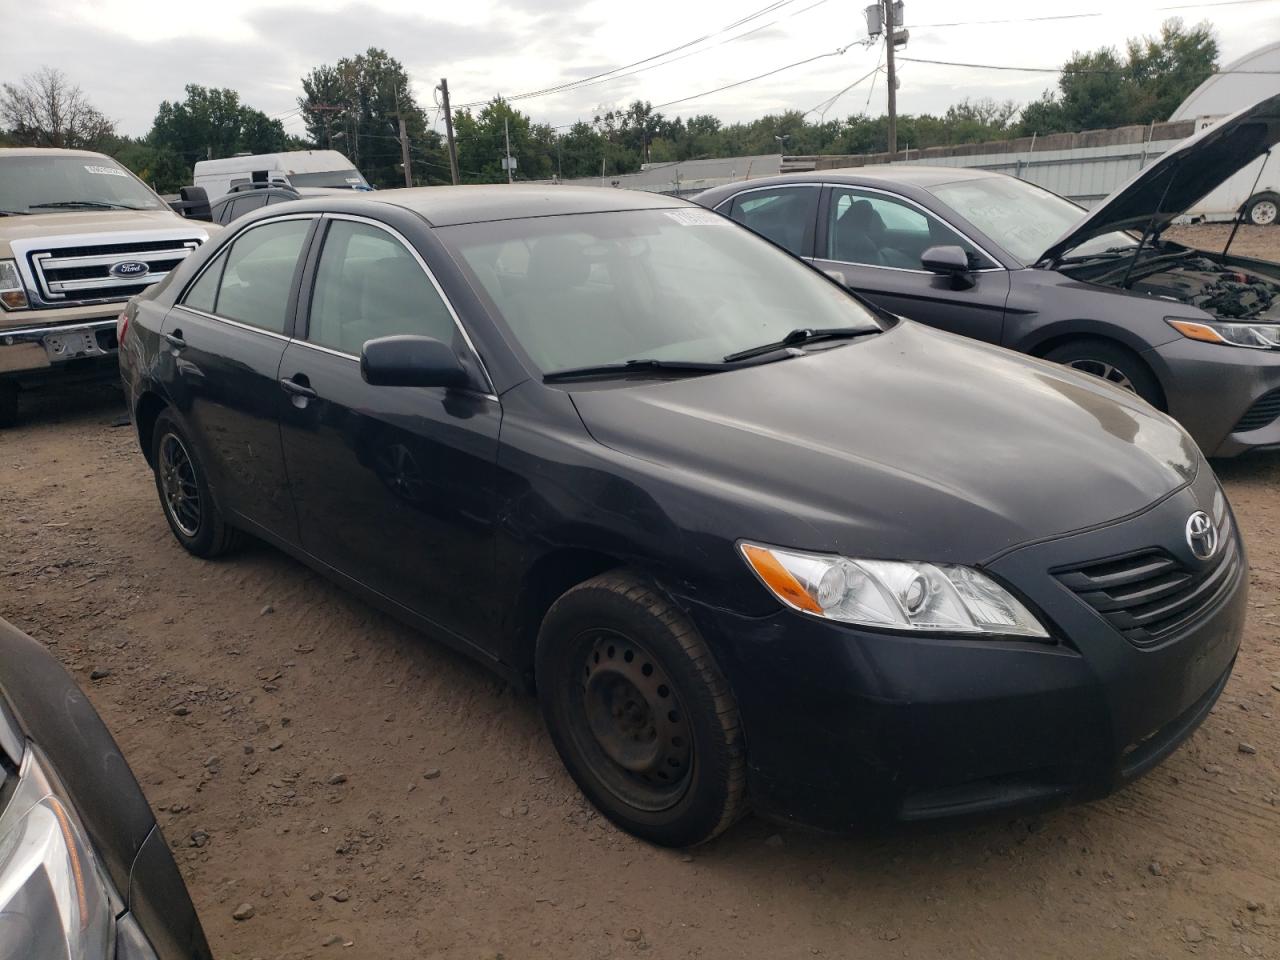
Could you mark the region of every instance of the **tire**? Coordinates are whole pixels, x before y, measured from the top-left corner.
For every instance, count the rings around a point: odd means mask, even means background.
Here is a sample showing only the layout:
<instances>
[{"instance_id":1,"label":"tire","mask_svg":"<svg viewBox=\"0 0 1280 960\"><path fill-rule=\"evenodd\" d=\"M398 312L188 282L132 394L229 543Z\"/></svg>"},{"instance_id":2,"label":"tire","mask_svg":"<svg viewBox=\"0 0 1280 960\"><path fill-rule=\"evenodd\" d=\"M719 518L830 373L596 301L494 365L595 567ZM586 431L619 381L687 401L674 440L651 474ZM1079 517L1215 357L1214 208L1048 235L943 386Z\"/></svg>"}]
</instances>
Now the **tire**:
<instances>
[{"instance_id":1,"label":"tire","mask_svg":"<svg viewBox=\"0 0 1280 960\"><path fill-rule=\"evenodd\" d=\"M1044 358L1106 380L1116 386L1136 394L1148 403L1160 410L1166 409L1163 393L1155 376L1138 356L1123 346L1106 340L1081 338L1059 346L1045 354Z\"/></svg>"},{"instance_id":2,"label":"tire","mask_svg":"<svg viewBox=\"0 0 1280 960\"><path fill-rule=\"evenodd\" d=\"M191 554L204 558L213 558L228 553L240 543L240 533L226 522L210 493L204 467L195 446L180 423L167 409L157 416L152 433L152 459L156 488L165 517L176 539Z\"/></svg>"},{"instance_id":3,"label":"tire","mask_svg":"<svg viewBox=\"0 0 1280 960\"><path fill-rule=\"evenodd\" d=\"M17 423L19 410L19 389L16 383L0 381L0 428L5 428L13 426Z\"/></svg>"},{"instance_id":4,"label":"tire","mask_svg":"<svg viewBox=\"0 0 1280 960\"><path fill-rule=\"evenodd\" d=\"M1247 201L1245 219L1250 224L1260 226L1275 225L1280 218L1280 194L1265 192L1256 195Z\"/></svg>"},{"instance_id":5,"label":"tire","mask_svg":"<svg viewBox=\"0 0 1280 960\"><path fill-rule=\"evenodd\" d=\"M625 831L660 846L685 847L708 841L729 827L745 810L745 754L737 706L726 681L693 624L649 583L629 572L606 572L571 589L553 603L539 631L535 668L540 704L551 738L571 776L597 809Z\"/></svg>"}]
</instances>

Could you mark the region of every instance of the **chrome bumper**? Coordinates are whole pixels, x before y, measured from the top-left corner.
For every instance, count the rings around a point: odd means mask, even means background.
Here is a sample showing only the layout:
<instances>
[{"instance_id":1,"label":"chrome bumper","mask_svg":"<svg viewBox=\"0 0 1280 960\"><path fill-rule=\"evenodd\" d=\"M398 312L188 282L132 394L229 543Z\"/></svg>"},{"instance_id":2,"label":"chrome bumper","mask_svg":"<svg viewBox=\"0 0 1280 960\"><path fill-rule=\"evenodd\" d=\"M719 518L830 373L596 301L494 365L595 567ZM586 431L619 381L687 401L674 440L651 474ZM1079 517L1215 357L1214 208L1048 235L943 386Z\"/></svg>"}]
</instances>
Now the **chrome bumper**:
<instances>
[{"instance_id":1,"label":"chrome bumper","mask_svg":"<svg viewBox=\"0 0 1280 960\"><path fill-rule=\"evenodd\" d=\"M0 330L0 374L40 370L78 359L113 356L117 351L115 340L116 319L114 317L59 325ZM104 333L109 333L110 337L99 337Z\"/></svg>"}]
</instances>

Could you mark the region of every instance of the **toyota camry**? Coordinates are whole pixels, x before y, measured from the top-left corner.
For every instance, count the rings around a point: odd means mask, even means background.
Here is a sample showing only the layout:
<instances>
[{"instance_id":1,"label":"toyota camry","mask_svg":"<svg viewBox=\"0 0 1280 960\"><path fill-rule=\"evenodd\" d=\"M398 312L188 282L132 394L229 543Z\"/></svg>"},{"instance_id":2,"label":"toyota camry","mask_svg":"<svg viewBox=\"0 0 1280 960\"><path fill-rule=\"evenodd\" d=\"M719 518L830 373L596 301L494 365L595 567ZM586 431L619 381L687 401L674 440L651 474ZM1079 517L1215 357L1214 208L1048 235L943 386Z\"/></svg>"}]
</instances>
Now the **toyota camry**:
<instances>
[{"instance_id":1,"label":"toyota camry","mask_svg":"<svg viewBox=\"0 0 1280 960\"><path fill-rule=\"evenodd\" d=\"M614 190L497 186L417 189L279 204L239 220L126 310L119 319L123 380L142 452L154 472L162 513L179 544L201 558L228 553L246 534L274 545L429 635L468 653L538 696L551 738L576 782L599 809L627 830L658 844L691 845L714 836L747 810L837 830L884 818L918 819L1101 794L1147 771L1195 729L1225 684L1239 643L1246 600L1245 553L1217 479L1183 428L1138 398L1089 375L901 320L718 214L676 199Z\"/></svg>"}]
</instances>

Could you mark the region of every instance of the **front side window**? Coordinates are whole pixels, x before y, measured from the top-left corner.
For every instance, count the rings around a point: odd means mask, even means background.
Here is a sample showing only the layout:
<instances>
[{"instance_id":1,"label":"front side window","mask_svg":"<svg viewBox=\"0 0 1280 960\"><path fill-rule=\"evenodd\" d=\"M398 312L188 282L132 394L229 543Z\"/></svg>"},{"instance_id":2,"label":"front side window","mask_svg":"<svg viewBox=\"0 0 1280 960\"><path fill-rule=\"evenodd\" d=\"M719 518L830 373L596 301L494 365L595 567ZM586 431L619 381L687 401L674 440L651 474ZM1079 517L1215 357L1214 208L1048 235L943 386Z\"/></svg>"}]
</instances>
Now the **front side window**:
<instances>
[{"instance_id":1,"label":"front side window","mask_svg":"<svg viewBox=\"0 0 1280 960\"><path fill-rule=\"evenodd\" d=\"M843 188L833 188L827 221L828 258L837 261L875 266L922 270L921 255L930 247L942 245L959 246L979 261L979 268L993 266L991 262L980 254L973 245L935 217L904 201L877 192Z\"/></svg>"},{"instance_id":2,"label":"front side window","mask_svg":"<svg viewBox=\"0 0 1280 960\"><path fill-rule=\"evenodd\" d=\"M811 254L820 189L816 185L787 187L749 191L734 198L729 210L730 217L796 255L803 256Z\"/></svg>"},{"instance_id":3,"label":"front side window","mask_svg":"<svg viewBox=\"0 0 1280 960\"><path fill-rule=\"evenodd\" d=\"M334 220L329 228L316 272L307 340L353 356L359 356L366 341L392 335L425 335L452 344L457 331L449 309L418 261L399 240L380 228L354 221Z\"/></svg>"},{"instance_id":4,"label":"front side window","mask_svg":"<svg viewBox=\"0 0 1280 960\"><path fill-rule=\"evenodd\" d=\"M222 252L188 291L182 303L190 308L241 322L275 333L285 333L288 323L288 301L297 262L312 222L309 218L271 222L250 228L233 240L229 250Z\"/></svg>"},{"instance_id":5,"label":"front side window","mask_svg":"<svg viewBox=\"0 0 1280 960\"><path fill-rule=\"evenodd\" d=\"M437 228L436 232L491 300L502 323L542 373L635 359L719 363L728 355L780 339L797 329L859 328L871 332L881 329L875 317L848 293L808 265L711 212L690 207L531 218Z\"/></svg>"}]
</instances>

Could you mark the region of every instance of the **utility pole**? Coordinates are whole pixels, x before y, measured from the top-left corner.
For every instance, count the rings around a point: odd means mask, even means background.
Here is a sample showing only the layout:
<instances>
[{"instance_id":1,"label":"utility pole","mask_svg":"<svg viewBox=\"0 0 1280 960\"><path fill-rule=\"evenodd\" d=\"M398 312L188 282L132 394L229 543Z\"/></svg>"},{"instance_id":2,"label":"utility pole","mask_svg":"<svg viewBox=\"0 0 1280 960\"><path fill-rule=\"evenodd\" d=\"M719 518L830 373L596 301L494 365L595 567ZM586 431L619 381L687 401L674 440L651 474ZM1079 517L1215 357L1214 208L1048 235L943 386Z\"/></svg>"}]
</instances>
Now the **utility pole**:
<instances>
[{"instance_id":1,"label":"utility pole","mask_svg":"<svg viewBox=\"0 0 1280 960\"><path fill-rule=\"evenodd\" d=\"M888 151L891 156L897 152L897 122L895 52L895 38L897 26L894 16L894 0L882 0L884 15L884 31L886 46L886 63L888 94L887 99L888 126L887 131Z\"/></svg>"},{"instance_id":2,"label":"utility pole","mask_svg":"<svg viewBox=\"0 0 1280 960\"><path fill-rule=\"evenodd\" d=\"M401 107L397 88L395 96L397 109L398 133L401 149L405 186L409 188L413 186L410 152L405 119Z\"/></svg>"},{"instance_id":3,"label":"utility pole","mask_svg":"<svg viewBox=\"0 0 1280 960\"><path fill-rule=\"evenodd\" d=\"M504 114L505 161L505 165L509 184L513 182L512 163L512 159L510 149L508 118Z\"/></svg>"},{"instance_id":4,"label":"utility pole","mask_svg":"<svg viewBox=\"0 0 1280 960\"><path fill-rule=\"evenodd\" d=\"M460 182L456 148L447 82L447 78L442 78L438 89L441 94L441 107L444 113L445 119L448 152L449 156L452 182L455 186Z\"/></svg>"}]
</instances>

